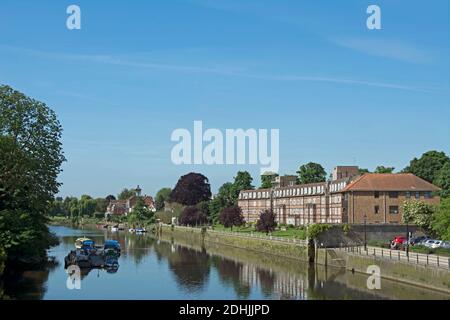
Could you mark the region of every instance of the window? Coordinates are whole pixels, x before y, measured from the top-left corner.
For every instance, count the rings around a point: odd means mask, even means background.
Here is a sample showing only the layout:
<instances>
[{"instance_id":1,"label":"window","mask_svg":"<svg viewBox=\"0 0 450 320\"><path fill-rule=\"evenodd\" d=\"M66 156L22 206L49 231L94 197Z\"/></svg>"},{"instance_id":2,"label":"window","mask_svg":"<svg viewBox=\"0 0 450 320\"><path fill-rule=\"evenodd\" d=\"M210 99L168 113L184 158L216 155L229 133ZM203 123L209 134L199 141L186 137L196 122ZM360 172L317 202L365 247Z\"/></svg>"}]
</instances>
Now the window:
<instances>
[{"instance_id":1,"label":"window","mask_svg":"<svg viewBox=\"0 0 450 320\"><path fill-rule=\"evenodd\" d=\"M405 193L406 198L411 198L411 191L410 193L409 191Z\"/></svg>"},{"instance_id":2,"label":"window","mask_svg":"<svg viewBox=\"0 0 450 320\"><path fill-rule=\"evenodd\" d=\"M418 199L420 199L420 192L416 192L415 194L415 198Z\"/></svg>"},{"instance_id":3,"label":"window","mask_svg":"<svg viewBox=\"0 0 450 320\"><path fill-rule=\"evenodd\" d=\"M398 198L398 192L389 192L389 198Z\"/></svg>"},{"instance_id":4,"label":"window","mask_svg":"<svg viewBox=\"0 0 450 320\"><path fill-rule=\"evenodd\" d=\"M378 191L375 191L374 193L374 197L377 198L379 198L380 195Z\"/></svg>"},{"instance_id":5,"label":"window","mask_svg":"<svg viewBox=\"0 0 450 320\"><path fill-rule=\"evenodd\" d=\"M374 207L374 212L375 214L379 214L380 213L378 204L377 206Z\"/></svg>"},{"instance_id":6,"label":"window","mask_svg":"<svg viewBox=\"0 0 450 320\"><path fill-rule=\"evenodd\" d=\"M389 206L389 213L392 214L398 214L399 212L399 207L397 206Z\"/></svg>"},{"instance_id":7,"label":"window","mask_svg":"<svg viewBox=\"0 0 450 320\"><path fill-rule=\"evenodd\" d=\"M426 192L425 191L424 196L426 199L431 199L433 196L431 192Z\"/></svg>"}]
</instances>

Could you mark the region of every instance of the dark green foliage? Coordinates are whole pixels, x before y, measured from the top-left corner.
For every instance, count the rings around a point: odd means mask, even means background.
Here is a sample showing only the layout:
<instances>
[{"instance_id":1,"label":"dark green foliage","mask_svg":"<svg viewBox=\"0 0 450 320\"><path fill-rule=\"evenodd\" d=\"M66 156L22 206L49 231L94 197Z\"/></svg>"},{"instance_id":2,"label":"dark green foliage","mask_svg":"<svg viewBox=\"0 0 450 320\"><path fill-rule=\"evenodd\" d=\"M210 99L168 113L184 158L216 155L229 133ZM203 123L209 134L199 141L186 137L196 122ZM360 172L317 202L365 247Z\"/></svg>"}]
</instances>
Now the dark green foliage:
<instances>
[{"instance_id":1,"label":"dark green foliage","mask_svg":"<svg viewBox=\"0 0 450 320\"><path fill-rule=\"evenodd\" d=\"M450 196L450 161L449 163L445 163L443 167L439 171L433 183L442 189L440 192L440 196L445 198Z\"/></svg>"},{"instance_id":2,"label":"dark green foliage","mask_svg":"<svg viewBox=\"0 0 450 320\"><path fill-rule=\"evenodd\" d=\"M311 162L309 163L301 166L297 172L298 176L298 183L301 184L317 183L326 181L326 173L324 169L321 165L316 163Z\"/></svg>"},{"instance_id":3,"label":"dark green foliage","mask_svg":"<svg viewBox=\"0 0 450 320\"><path fill-rule=\"evenodd\" d=\"M170 195L172 191L172 189L170 188L161 188L157 193L155 197L155 207L157 211L160 211L164 209L165 205L165 201L169 201Z\"/></svg>"},{"instance_id":4,"label":"dark green foliage","mask_svg":"<svg viewBox=\"0 0 450 320\"><path fill-rule=\"evenodd\" d=\"M415 158L411 161L409 166L404 169L402 172L411 173L431 183L433 183L438 176L439 171L443 168L445 164L450 163L450 159L444 152L432 151L428 151L422 155L419 159Z\"/></svg>"},{"instance_id":5,"label":"dark green foliage","mask_svg":"<svg viewBox=\"0 0 450 320\"><path fill-rule=\"evenodd\" d=\"M61 164L65 159L62 151L61 138L62 128L54 112L43 103L30 98L19 92L7 86L0 86L0 244L6 251L9 264L19 265L40 263L46 259L46 250L55 243L55 239L46 226L47 221L46 215L49 211L54 196L58 191L60 184L56 179L61 170Z\"/></svg>"},{"instance_id":6,"label":"dark green foliage","mask_svg":"<svg viewBox=\"0 0 450 320\"><path fill-rule=\"evenodd\" d=\"M279 174L271 172L267 172L262 175L261 176L261 188L264 189L269 189L273 187L272 183L275 178L279 176L277 175Z\"/></svg>"},{"instance_id":7,"label":"dark green foliage","mask_svg":"<svg viewBox=\"0 0 450 320\"><path fill-rule=\"evenodd\" d=\"M394 167L377 166L374 173L383 174L389 173L393 173L395 169Z\"/></svg>"}]
</instances>

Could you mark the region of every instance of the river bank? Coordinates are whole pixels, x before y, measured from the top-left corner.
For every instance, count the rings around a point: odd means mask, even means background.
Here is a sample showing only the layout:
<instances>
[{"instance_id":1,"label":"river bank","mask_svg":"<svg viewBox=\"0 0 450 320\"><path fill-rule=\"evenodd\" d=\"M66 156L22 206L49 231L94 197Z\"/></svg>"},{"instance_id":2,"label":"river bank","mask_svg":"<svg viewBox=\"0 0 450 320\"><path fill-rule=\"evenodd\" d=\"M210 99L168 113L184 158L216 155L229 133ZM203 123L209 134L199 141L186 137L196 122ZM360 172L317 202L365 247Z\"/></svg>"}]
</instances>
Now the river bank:
<instances>
[{"instance_id":1,"label":"river bank","mask_svg":"<svg viewBox=\"0 0 450 320\"><path fill-rule=\"evenodd\" d=\"M313 245L286 243L270 240L246 237L229 234L212 232L196 228L174 227L162 226L162 235L172 237L178 241L190 241L202 245L207 249L214 245L223 245L252 251L264 254L269 254L289 259L299 260L304 262L313 261L317 264L327 266L331 266L344 269L363 274L367 274L367 267L374 265L379 266L381 271L381 278L392 280L443 292L450 293L450 271L447 269L442 269L431 267L420 266L396 261L391 261L375 257L360 255L356 255L348 252L329 249L315 249Z\"/></svg>"}]
</instances>

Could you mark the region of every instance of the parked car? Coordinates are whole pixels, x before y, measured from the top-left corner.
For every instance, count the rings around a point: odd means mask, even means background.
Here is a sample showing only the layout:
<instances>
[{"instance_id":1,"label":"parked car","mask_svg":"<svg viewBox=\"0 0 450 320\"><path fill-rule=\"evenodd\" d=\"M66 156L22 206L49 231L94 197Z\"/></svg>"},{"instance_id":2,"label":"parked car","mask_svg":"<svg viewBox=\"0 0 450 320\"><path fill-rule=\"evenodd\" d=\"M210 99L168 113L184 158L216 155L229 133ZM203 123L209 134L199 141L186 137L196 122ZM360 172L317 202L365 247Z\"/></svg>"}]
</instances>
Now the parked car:
<instances>
[{"instance_id":1,"label":"parked car","mask_svg":"<svg viewBox=\"0 0 450 320\"><path fill-rule=\"evenodd\" d=\"M440 247L440 246L443 241L434 239L429 239L422 243L423 246L434 249Z\"/></svg>"},{"instance_id":2,"label":"parked car","mask_svg":"<svg viewBox=\"0 0 450 320\"><path fill-rule=\"evenodd\" d=\"M391 248L394 249L399 249L404 246L407 242L407 240L405 236L396 236L391 242Z\"/></svg>"},{"instance_id":3,"label":"parked car","mask_svg":"<svg viewBox=\"0 0 450 320\"><path fill-rule=\"evenodd\" d=\"M427 240L431 239L431 237L427 236L416 236L418 237L414 237L410 238L410 245L414 246L415 245L419 245L426 241Z\"/></svg>"},{"instance_id":4,"label":"parked car","mask_svg":"<svg viewBox=\"0 0 450 320\"><path fill-rule=\"evenodd\" d=\"M450 249L450 242L446 241L442 242L442 243L440 247L446 249Z\"/></svg>"}]
</instances>

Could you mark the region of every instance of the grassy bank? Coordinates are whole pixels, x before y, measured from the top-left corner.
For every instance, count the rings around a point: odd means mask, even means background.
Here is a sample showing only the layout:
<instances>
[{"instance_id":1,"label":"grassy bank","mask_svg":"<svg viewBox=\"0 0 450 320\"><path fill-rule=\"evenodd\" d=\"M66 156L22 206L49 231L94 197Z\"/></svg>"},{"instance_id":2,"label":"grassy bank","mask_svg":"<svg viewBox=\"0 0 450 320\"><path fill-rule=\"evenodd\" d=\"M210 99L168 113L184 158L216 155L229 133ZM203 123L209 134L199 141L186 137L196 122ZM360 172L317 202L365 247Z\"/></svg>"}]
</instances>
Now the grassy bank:
<instances>
[{"instance_id":1,"label":"grassy bank","mask_svg":"<svg viewBox=\"0 0 450 320\"><path fill-rule=\"evenodd\" d=\"M305 228L301 228L289 226L281 226L274 230L271 234L272 236L279 237L293 238L303 240L305 240L307 236ZM217 224L213 226L213 230L224 231L231 231L241 233L248 233L259 234L264 235L265 233L257 231L254 225L248 224L243 226L230 228L225 228L223 225Z\"/></svg>"},{"instance_id":2,"label":"grassy bank","mask_svg":"<svg viewBox=\"0 0 450 320\"><path fill-rule=\"evenodd\" d=\"M217 244L249 250L256 252L280 256L303 261L308 261L308 247L296 244L280 242L256 238L242 237L238 235L211 233L202 234L201 229L195 228L172 228L168 226L163 226L163 233L178 238L186 239L196 242L200 241L206 243Z\"/></svg>"}]
</instances>

